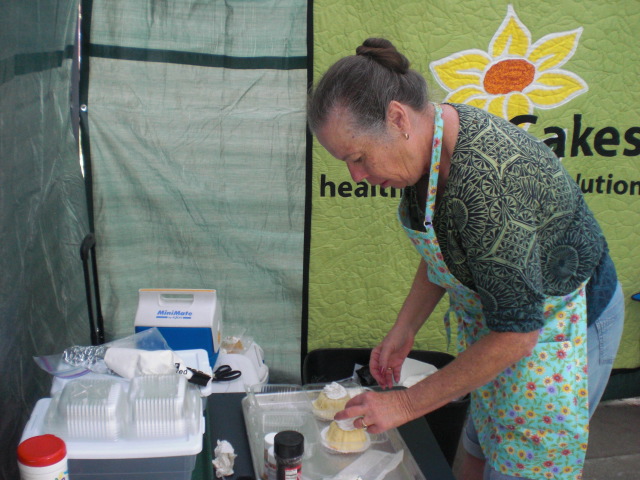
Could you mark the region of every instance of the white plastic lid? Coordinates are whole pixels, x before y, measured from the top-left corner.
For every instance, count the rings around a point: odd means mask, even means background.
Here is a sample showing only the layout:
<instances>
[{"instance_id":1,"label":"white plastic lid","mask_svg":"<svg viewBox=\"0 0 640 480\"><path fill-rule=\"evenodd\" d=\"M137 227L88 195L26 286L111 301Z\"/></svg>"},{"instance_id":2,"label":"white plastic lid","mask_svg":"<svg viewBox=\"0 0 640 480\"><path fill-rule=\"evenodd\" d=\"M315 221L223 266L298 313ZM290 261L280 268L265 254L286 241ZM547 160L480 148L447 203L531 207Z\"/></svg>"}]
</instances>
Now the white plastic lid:
<instances>
[{"instance_id":1,"label":"white plastic lid","mask_svg":"<svg viewBox=\"0 0 640 480\"><path fill-rule=\"evenodd\" d=\"M268 448L273 446L275 441L275 436L278 432L270 432L265 435L264 440L265 444L265 448L269 449Z\"/></svg>"},{"instance_id":2,"label":"white plastic lid","mask_svg":"<svg viewBox=\"0 0 640 480\"><path fill-rule=\"evenodd\" d=\"M276 464L276 462L274 448L272 445L268 450L268 462L271 464Z\"/></svg>"}]
</instances>

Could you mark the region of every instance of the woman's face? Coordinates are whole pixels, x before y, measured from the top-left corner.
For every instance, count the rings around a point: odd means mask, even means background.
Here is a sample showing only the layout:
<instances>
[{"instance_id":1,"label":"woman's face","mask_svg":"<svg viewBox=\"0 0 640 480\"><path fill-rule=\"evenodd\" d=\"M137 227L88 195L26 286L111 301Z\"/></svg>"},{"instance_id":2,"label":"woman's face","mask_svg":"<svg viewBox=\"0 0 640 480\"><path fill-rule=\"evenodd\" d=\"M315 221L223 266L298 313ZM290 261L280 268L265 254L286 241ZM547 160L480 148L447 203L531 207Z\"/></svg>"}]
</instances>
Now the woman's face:
<instances>
[{"instance_id":1,"label":"woman's face","mask_svg":"<svg viewBox=\"0 0 640 480\"><path fill-rule=\"evenodd\" d=\"M321 145L334 157L345 162L352 178L357 183L365 180L372 185L378 185L384 188L390 187L401 188L417 183L423 173L419 162L415 161L410 152L407 141L401 132L389 132L379 136L365 135L354 127L350 119L350 114L343 108L337 106L329 116L324 126L316 132L316 136Z\"/></svg>"}]
</instances>

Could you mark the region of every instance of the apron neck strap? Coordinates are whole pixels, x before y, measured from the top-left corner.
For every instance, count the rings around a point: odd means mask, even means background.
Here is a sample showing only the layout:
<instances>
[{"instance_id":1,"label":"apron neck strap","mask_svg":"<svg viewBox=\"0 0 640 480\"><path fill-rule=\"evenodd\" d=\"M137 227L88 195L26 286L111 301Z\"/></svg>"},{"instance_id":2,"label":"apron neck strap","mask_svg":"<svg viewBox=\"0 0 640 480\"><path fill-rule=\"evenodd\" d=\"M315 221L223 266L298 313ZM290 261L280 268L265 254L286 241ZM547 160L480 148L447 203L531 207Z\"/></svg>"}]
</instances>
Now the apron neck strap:
<instances>
[{"instance_id":1,"label":"apron neck strap","mask_svg":"<svg viewBox=\"0 0 640 480\"><path fill-rule=\"evenodd\" d=\"M432 144L432 153L430 161L430 167L429 184L427 192L427 197L425 211L425 218L424 222L426 226L431 224L435 210L435 202L439 175L440 161L442 145L443 125L442 109L440 105L434 104L434 128Z\"/></svg>"}]
</instances>

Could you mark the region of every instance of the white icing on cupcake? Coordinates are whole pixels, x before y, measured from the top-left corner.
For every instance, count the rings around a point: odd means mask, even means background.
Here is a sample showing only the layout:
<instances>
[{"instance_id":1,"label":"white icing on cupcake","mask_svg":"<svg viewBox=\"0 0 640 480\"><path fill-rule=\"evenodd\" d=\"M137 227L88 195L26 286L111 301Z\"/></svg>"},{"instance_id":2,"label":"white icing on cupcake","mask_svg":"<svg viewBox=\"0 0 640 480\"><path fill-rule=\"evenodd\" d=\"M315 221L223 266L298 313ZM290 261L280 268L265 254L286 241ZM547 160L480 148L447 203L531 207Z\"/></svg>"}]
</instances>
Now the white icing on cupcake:
<instances>
[{"instance_id":1,"label":"white icing on cupcake","mask_svg":"<svg viewBox=\"0 0 640 480\"><path fill-rule=\"evenodd\" d=\"M334 400L342 398L347 396L347 392L345 388L341 385L336 382L332 382L331 384L327 384L323 389L323 391L327 398Z\"/></svg>"}]
</instances>

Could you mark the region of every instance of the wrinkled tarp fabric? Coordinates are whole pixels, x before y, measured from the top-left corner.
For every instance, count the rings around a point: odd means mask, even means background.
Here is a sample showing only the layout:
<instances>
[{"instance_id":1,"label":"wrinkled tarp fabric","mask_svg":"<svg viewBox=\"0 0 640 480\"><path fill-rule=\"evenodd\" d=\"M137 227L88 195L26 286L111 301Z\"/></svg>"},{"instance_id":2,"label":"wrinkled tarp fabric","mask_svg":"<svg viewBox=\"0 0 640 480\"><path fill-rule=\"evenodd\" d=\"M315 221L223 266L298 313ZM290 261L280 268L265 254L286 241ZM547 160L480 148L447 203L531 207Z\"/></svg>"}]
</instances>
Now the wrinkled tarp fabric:
<instances>
[{"instance_id":1,"label":"wrinkled tarp fabric","mask_svg":"<svg viewBox=\"0 0 640 480\"><path fill-rule=\"evenodd\" d=\"M297 0L207 2L186 1L172 2L93 1L88 109L94 187L95 217L101 292L107 340L132 334L139 288L216 288L223 310L223 325L239 325L263 347L272 381L298 381L300 366L305 186L306 2Z\"/></svg>"},{"instance_id":2,"label":"wrinkled tarp fabric","mask_svg":"<svg viewBox=\"0 0 640 480\"><path fill-rule=\"evenodd\" d=\"M77 1L39 2L0 1L0 169L0 318L0 367L3 375L0 384L0 478L18 478L15 450L31 410L38 399L49 394L51 377L37 367L31 356L54 353L69 344L89 344L89 332L80 248L83 237L88 231L85 191L70 115L71 54L73 50L77 11Z\"/></svg>"}]
</instances>

